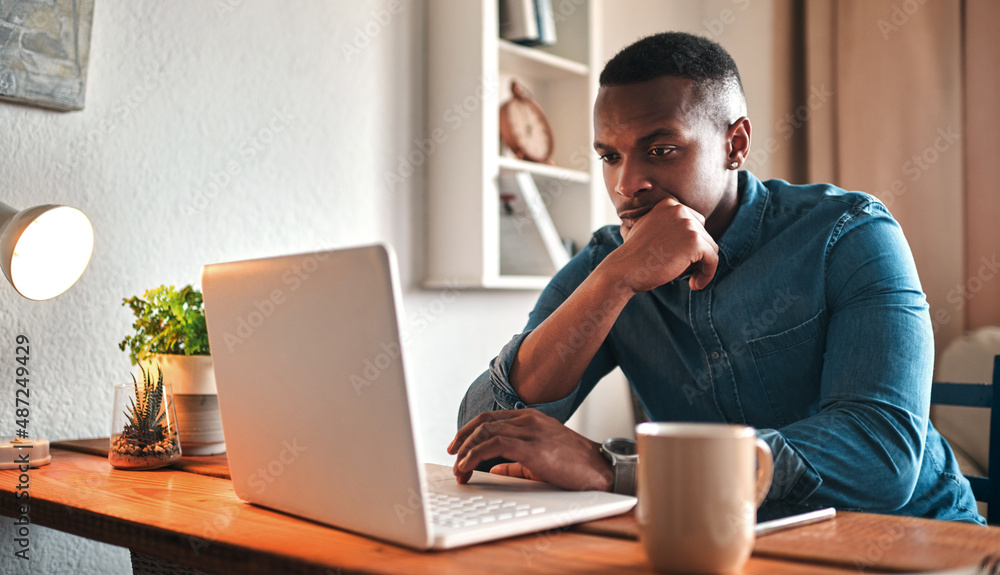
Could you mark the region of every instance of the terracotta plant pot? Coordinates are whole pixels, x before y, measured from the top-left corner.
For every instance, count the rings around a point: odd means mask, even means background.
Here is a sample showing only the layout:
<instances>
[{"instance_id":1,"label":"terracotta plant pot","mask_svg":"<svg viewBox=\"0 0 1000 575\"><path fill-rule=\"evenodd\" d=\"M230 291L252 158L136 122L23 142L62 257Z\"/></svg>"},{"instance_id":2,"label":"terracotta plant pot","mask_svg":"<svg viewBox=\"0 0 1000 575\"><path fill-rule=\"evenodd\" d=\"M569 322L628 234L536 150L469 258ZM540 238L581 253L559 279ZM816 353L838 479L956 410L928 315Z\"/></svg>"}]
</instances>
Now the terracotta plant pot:
<instances>
[{"instance_id":1,"label":"terracotta plant pot","mask_svg":"<svg viewBox=\"0 0 1000 575\"><path fill-rule=\"evenodd\" d=\"M172 386L177 415L177 422L183 455L210 455L224 453L226 448L223 433L211 356L203 355L187 355L155 354L148 363L156 363L162 371L164 381Z\"/></svg>"}]
</instances>

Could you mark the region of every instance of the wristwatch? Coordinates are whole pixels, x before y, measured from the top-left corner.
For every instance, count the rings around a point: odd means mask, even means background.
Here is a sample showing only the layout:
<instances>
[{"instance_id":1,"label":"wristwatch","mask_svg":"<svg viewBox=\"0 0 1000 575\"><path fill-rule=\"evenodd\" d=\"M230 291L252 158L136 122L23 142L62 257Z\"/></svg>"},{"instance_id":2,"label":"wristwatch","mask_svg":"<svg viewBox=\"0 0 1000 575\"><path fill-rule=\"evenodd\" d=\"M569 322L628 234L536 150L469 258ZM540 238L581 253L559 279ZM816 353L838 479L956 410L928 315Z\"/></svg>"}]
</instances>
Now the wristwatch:
<instances>
[{"instance_id":1,"label":"wristwatch","mask_svg":"<svg viewBox=\"0 0 1000 575\"><path fill-rule=\"evenodd\" d=\"M629 495L635 495L636 489L636 473L638 462L637 445L634 440L627 438L611 438L604 441L601 447L601 453L612 465L614 472L614 480L612 492Z\"/></svg>"}]
</instances>

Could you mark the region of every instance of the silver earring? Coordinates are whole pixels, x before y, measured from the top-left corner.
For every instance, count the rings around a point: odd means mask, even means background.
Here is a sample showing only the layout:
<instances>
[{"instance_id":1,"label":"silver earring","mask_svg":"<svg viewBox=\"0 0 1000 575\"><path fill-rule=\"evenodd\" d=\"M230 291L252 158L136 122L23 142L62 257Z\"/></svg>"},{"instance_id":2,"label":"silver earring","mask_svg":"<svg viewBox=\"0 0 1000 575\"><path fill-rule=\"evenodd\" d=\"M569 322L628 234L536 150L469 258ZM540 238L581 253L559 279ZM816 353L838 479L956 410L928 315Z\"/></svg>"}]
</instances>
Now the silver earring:
<instances>
[{"instance_id":1,"label":"silver earring","mask_svg":"<svg viewBox=\"0 0 1000 575\"><path fill-rule=\"evenodd\" d=\"M738 162L736 161L734 161L729 164L730 169L736 169L738 166Z\"/></svg>"}]
</instances>

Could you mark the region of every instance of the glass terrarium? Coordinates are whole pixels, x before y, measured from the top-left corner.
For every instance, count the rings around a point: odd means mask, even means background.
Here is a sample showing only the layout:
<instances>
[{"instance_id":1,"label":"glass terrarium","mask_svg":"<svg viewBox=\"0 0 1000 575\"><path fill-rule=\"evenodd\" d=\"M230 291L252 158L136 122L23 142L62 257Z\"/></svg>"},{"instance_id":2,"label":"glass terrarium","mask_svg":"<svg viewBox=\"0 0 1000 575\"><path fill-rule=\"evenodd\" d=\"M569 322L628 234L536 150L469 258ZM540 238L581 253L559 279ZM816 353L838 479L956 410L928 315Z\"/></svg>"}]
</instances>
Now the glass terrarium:
<instances>
[{"instance_id":1,"label":"glass terrarium","mask_svg":"<svg viewBox=\"0 0 1000 575\"><path fill-rule=\"evenodd\" d=\"M168 465L180 459L181 449L177 431L175 409L170 384L164 384L161 375L154 382L150 372L143 370L141 381L115 386L114 407L109 454L109 461L112 466L119 469L135 470L154 469Z\"/></svg>"}]
</instances>

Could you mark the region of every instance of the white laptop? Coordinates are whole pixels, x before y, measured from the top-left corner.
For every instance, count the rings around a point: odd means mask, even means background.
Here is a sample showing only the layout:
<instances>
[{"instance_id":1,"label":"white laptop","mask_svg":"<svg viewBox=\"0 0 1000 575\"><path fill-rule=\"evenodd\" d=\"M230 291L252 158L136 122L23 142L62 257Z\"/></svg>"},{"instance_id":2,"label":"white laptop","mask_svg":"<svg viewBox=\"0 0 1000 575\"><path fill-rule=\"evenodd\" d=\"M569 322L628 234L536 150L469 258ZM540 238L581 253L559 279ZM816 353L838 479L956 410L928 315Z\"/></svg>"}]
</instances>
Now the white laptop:
<instances>
[{"instance_id":1,"label":"white laptop","mask_svg":"<svg viewBox=\"0 0 1000 575\"><path fill-rule=\"evenodd\" d=\"M449 466L422 464L415 434L419 427L407 389L398 318L403 317L394 254L388 246L372 246L209 265L202 269L202 289L234 492L243 500L416 549L448 548L554 528L622 513L635 506L635 498L607 493L565 491L545 484L476 472L468 485L458 485Z\"/></svg>"}]
</instances>

